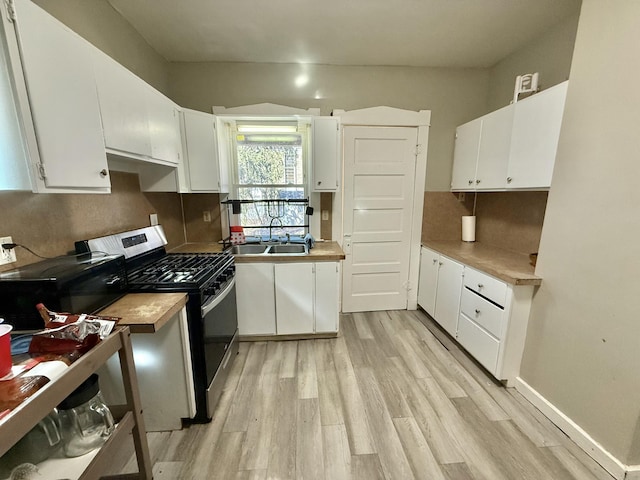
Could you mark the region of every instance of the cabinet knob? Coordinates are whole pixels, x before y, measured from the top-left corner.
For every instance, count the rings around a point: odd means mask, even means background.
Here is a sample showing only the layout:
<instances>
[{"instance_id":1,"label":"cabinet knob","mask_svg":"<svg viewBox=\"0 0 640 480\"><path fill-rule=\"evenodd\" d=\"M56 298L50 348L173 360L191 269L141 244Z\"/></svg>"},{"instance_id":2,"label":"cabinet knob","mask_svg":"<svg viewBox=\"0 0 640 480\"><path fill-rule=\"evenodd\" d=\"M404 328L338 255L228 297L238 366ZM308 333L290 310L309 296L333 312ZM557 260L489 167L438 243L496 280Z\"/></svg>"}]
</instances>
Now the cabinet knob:
<instances>
[{"instance_id":1,"label":"cabinet knob","mask_svg":"<svg viewBox=\"0 0 640 480\"><path fill-rule=\"evenodd\" d=\"M438 259L434 259L432 260L434 265L435 264L438 262Z\"/></svg>"},{"instance_id":2,"label":"cabinet knob","mask_svg":"<svg viewBox=\"0 0 640 480\"><path fill-rule=\"evenodd\" d=\"M438 262L441 267L443 264L443 262Z\"/></svg>"},{"instance_id":3,"label":"cabinet knob","mask_svg":"<svg viewBox=\"0 0 640 480\"><path fill-rule=\"evenodd\" d=\"M476 316L480 314L480 310L479 309L475 309L475 312Z\"/></svg>"},{"instance_id":4,"label":"cabinet knob","mask_svg":"<svg viewBox=\"0 0 640 480\"><path fill-rule=\"evenodd\" d=\"M321 185L322 182L321 181L317 181L317 185Z\"/></svg>"},{"instance_id":5,"label":"cabinet knob","mask_svg":"<svg viewBox=\"0 0 640 480\"><path fill-rule=\"evenodd\" d=\"M511 183L513 179L511 178L513 177L507 177L507 183Z\"/></svg>"},{"instance_id":6,"label":"cabinet knob","mask_svg":"<svg viewBox=\"0 0 640 480\"><path fill-rule=\"evenodd\" d=\"M478 184L482 181L479 179L478 179L476 180L476 184Z\"/></svg>"},{"instance_id":7,"label":"cabinet knob","mask_svg":"<svg viewBox=\"0 0 640 480\"><path fill-rule=\"evenodd\" d=\"M474 180L469 180L468 183L470 185L472 185L473 181Z\"/></svg>"},{"instance_id":8,"label":"cabinet knob","mask_svg":"<svg viewBox=\"0 0 640 480\"><path fill-rule=\"evenodd\" d=\"M482 284L478 283L477 285L479 289L481 289L485 286Z\"/></svg>"},{"instance_id":9,"label":"cabinet knob","mask_svg":"<svg viewBox=\"0 0 640 480\"><path fill-rule=\"evenodd\" d=\"M107 176L108 176L108 170L106 169L102 169L99 173L102 178L103 176L103 178Z\"/></svg>"}]
</instances>

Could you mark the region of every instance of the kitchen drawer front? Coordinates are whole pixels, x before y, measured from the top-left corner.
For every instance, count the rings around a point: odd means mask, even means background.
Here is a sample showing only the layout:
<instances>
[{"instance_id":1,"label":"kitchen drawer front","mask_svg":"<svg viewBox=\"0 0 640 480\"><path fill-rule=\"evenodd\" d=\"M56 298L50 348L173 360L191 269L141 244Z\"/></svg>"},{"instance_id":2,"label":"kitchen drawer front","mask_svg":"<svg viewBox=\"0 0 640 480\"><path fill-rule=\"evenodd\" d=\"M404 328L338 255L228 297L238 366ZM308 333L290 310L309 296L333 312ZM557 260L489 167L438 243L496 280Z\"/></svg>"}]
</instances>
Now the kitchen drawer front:
<instances>
[{"instance_id":1,"label":"kitchen drawer front","mask_svg":"<svg viewBox=\"0 0 640 480\"><path fill-rule=\"evenodd\" d=\"M472 291L465 287L462 292L461 305L461 312L478 324L498 339L501 339L502 325L504 317L504 310L476 294Z\"/></svg>"},{"instance_id":2,"label":"kitchen drawer front","mask_svg":"<svg viewBox=\"0 0 640 480\"><path fill-rule=\"evenodd\" d=\"M498 280L474 269L469 267L465 267L464 278L464 285L474 291L480 294L501 306L504 306L507 292L507 286L505 283Z\"/></svg>"},{"instance_id":3,"label":"kitchen drawer front","mask_svg":"<svg viewBox=\"0 0 640 480\"><path fill-rule=\"evenodd\" d=\"M457 340L474 358L488 370L495 375L500 345L500 342L487 332L464 315L460 313L458 325Z\"/></svg>"}]
</instances>

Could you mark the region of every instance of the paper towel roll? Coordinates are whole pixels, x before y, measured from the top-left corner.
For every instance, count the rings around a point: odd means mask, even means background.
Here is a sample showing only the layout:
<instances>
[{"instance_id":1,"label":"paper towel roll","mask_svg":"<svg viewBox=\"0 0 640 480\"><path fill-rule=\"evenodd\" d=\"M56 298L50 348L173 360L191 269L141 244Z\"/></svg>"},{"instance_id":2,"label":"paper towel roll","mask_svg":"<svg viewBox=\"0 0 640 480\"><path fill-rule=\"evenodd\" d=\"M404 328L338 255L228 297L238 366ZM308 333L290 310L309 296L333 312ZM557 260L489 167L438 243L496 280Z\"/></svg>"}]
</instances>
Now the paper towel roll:
<instances>
[{"instance_id":1,"label":"paper towel roll","mask_svg":"<svg viewBox=\"0 0 640 480\"><path fill-rule=\"evenodd\" d=\"M469 242L474 242L475 238L476 216L462 216L462 241Z\"/></svg>"}]
</instances>

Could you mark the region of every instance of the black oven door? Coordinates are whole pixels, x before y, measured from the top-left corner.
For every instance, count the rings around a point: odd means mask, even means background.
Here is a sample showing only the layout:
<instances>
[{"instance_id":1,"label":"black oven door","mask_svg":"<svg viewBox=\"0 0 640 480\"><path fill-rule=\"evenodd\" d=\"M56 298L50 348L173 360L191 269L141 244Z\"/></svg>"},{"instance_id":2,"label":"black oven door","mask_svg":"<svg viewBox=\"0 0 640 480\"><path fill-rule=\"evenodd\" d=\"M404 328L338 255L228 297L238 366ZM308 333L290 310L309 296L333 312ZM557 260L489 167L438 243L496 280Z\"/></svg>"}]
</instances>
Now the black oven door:
<instances>
[{"instance_id":1,"label":"black oven door","mask_svg":"<svg viewBox=\"0 0 640 480\"><path fill-rule=\"evenodd\" d=\"M206 301L201 308L201 312L204 330L204 350L206 366L208 406L207 406L208 416L211 417L218 396L226 378L225 371L230 365L234 341L237 340L237 310L235 284L235 278L233 278L218 295Z\"/></svg>"}]
</instances>

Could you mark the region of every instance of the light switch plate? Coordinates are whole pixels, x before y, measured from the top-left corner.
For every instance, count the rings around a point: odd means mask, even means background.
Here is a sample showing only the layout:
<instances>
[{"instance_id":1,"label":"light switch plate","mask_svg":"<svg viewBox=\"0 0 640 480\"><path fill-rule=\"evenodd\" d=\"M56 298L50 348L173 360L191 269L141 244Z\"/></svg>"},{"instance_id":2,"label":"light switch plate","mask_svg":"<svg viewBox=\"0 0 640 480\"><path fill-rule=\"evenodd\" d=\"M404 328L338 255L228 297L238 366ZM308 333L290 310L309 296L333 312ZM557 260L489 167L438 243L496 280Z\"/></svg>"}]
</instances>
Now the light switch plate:
<instances>
[{"instance_id":1,"label":"light switch plate","mask_svg":"<svg viewBox=\"0 0 640 480\"><path fill-rule=\"evenodd\" d=\"M152 226L158 225L158 214L153 213L155 214L149 214L150 224Z\"/></svg>"}]
</instances>

